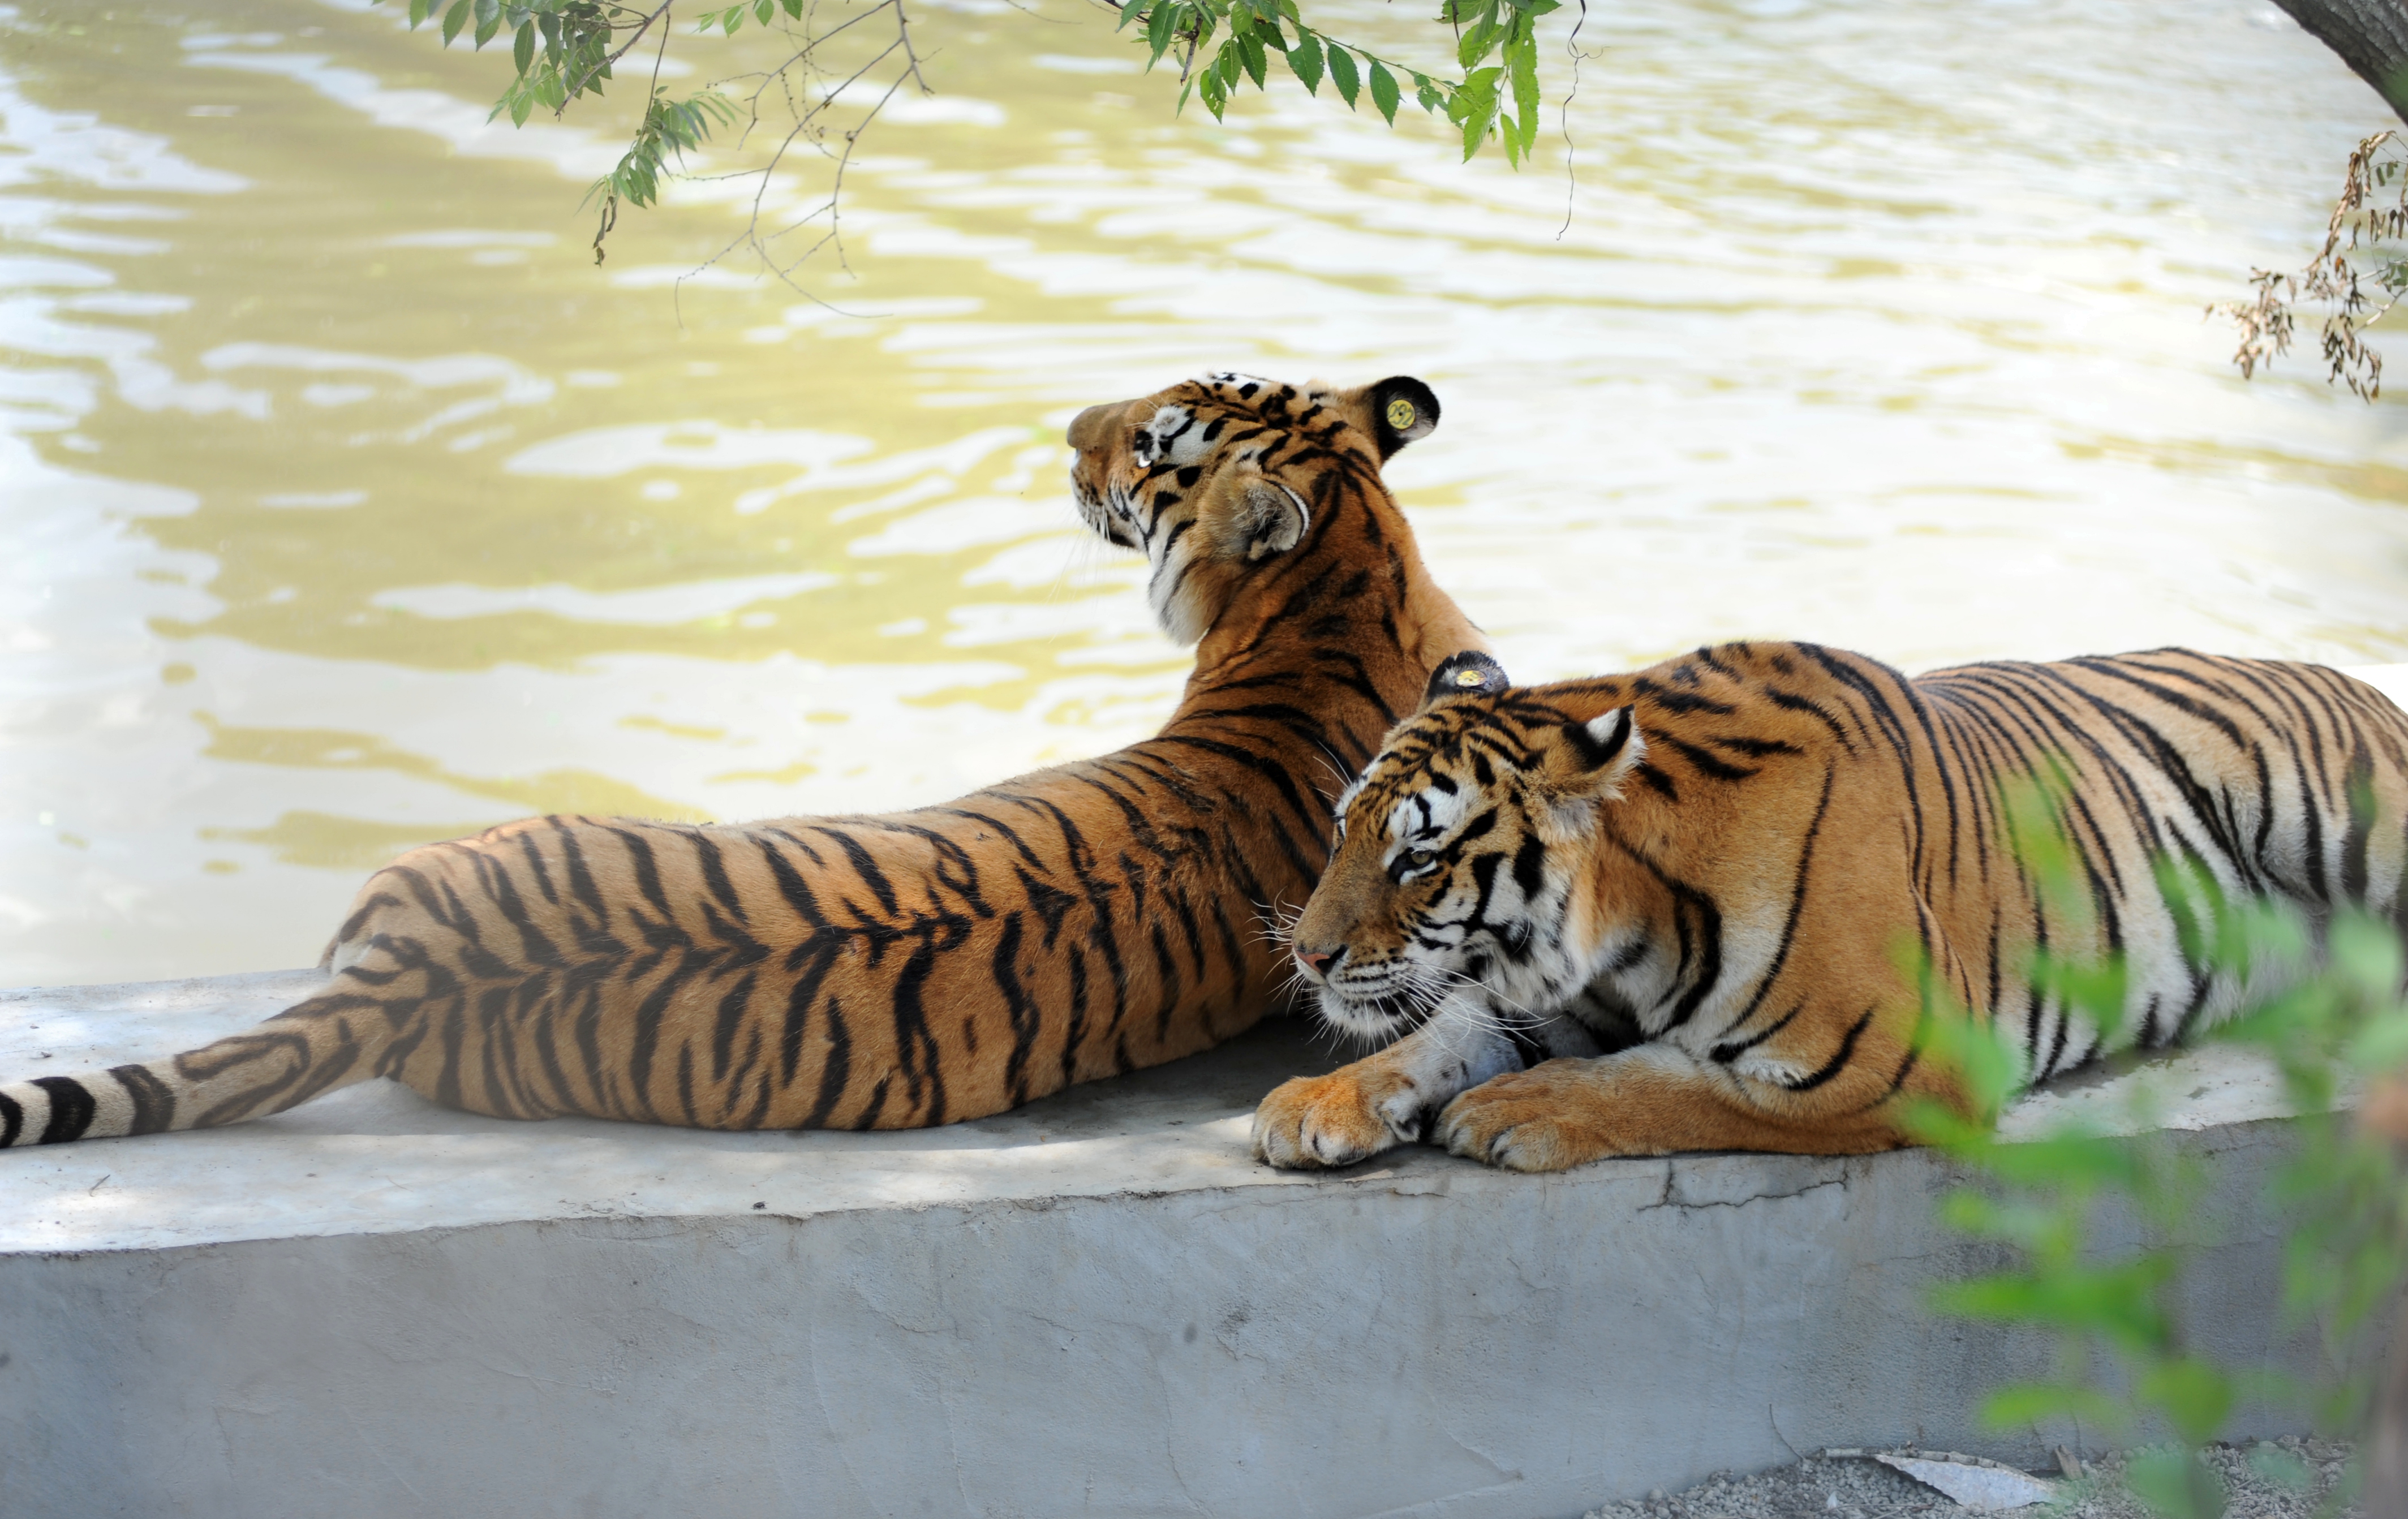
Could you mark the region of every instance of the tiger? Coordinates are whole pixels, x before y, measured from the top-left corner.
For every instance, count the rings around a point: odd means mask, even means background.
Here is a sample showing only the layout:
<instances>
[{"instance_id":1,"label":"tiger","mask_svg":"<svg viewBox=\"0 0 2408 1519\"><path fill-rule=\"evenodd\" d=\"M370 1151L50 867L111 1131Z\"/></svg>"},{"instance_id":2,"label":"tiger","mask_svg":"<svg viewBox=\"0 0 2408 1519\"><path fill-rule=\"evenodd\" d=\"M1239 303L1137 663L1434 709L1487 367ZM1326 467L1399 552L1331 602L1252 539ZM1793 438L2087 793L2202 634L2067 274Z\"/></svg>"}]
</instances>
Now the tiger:
<instances>
[{"instance_id":1,"label":"tiger","mask_svg":"<svg viewBox=\"0 0 2408 1519\"><path fill-rule=\"evenodd\" d=\"M1334 1027L1393 1044L1325 1076L1288 1080L1261 1101L1252 1124L1254 1154L1276 1168L1342 1167L1414 1139L1510 1171L1554 1171L1602 1158L1719 1150L1850 1155L1913 1143L1904 1120L1919 1098L1973 1115L1969 1092L1917 1023L1960 1008L2018 1051L2024 1082L2041 1082L2119 1050L2160 1048L2225 1020L2263 991L2209 959L2199 928L2216 898L2287 898L2316 923L2345 903L2408 925L2408 716L2372 687L2329 667L2168 650L2041 663L1978 663L1907 677L1870 657L1799 642L1742 642L1701 649L1634 673L1519 689L1481 652L1448 660L1338 808L1339 839L1329 867L1291 929L1292 964ZM2089 1019L2035 968L2035 946L2075 964L2123 958L2123 1017ZM2036 825L2061 837L2084 906L2076 911L2028 861Z\"/></svg>"},{"instance_id":2,"label":"tiger","mask_svg":"<svg viewBox=\"0 0 2408 1519\"><path fill-rule=\"evenodd\" d=\"M250 1029L159 1060L0 1084L0 1147L216 1126L275 1113L351 1082L390 1077L440 1105L506 1119L577 1115L724 1130L916 1127L995 1114L1064 1087L1192 1054L1248 1028L1280 997L1279 952L1257 929L1256 912L1293 911L1326 863L1330 799L1416 699L1435 664L1481 634L1428 574L1382 467L1439 423L1437 397L1411 376L1349 389L1222 373L1080 412L1068 425L1072 493L1086 529L1146 558L1146 595L1160 626L1197 653L1178 706L1157 736L1105 756L1039 771L917 811L702 825L575 815L531 818L406 853L369 877L324 953L324 987Z\"/></svg>"}]
</instances>

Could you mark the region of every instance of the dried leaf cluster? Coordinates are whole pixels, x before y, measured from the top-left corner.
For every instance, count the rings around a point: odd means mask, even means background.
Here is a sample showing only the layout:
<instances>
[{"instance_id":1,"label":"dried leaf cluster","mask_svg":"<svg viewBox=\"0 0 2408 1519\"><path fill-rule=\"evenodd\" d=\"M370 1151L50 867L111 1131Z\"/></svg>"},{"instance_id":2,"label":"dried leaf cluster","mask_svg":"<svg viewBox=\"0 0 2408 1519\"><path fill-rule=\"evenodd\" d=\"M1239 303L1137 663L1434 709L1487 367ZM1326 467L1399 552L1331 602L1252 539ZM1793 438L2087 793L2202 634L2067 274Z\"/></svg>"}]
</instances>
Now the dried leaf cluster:
<instances>
[{"instance_id":1,"label":"dried leaf cluster","mask_svg":"<svg viewBox=\"0 0 2408 1519\"><path fill-rule=\"evenodd\" d=\"M2250 300L2218 303L2208 309L2234 321L2242 336L2232 360L2246 379L2290 349L2300 320L2293 307L2304 301L2328 307L2320 330L2320 348L2329 369L2328 380L2344 383L2352 393L2370 402L2380 394L2382 356L2364 336L2408 291L2408 149L2396 131L2383 131L2361 140L2348 161L2344 188L2331 212L2324 243L2315 257L2297 275L2253 269ZM2380 299L2366 294L2367 281L2382 292Z\"/></svg>"}]
</instances>

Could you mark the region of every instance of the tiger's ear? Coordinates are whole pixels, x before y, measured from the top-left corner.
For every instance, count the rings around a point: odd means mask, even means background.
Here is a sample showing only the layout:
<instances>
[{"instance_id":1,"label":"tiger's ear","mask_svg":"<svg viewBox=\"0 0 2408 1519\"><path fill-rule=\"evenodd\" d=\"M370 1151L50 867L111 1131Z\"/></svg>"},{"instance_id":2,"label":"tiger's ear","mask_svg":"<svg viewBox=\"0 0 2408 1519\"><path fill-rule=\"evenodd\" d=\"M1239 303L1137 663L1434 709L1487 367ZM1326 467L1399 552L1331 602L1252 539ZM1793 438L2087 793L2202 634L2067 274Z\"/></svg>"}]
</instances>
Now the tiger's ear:
<instances>
[{"instance_id":1,"label":"tiger's ear","mask_svg":"<svg viewBox=\"0 0 2408 1519\"><path fill-rule=\"evenodd\" d=\"M1409 376L1395 376L1357 389L1336 389L1316 381L1310 389L1314 400L1338 408L1356 429L1372 441L1383 464L1405 445L1430 435L1440 420L1440 408L1437 397L1423 381Z\"/></svg>"},{"instance_id":2,"label":"tiger's ear","mask_svg":"<svg viewBox=\"0 0 2408 1519\"><path fill-rule=\"evenodd\" d=\"M1511 688L1511 680L1498 663L1484 652L1469 650L1451 654L1432 673L1421 703L1424 711L1441 699L1467 696L1495 696Z\"/></svg>"},{"instance_id":3,"label":"tiger's ear","mask_svg":"<svg viewBox=\"0 0 2408 1519\"><path fill-rule=\"evenodd\" d=\"M1296 548L1311 525L1311 512L1301 496L1275 477L1247 471L1241 479L1219 485L1199 509L1199 523L1207 545L1215 558L1252 562Z\"/></svg>"},{"instance_id":4,"label":"tiger's ear","mask_svg":"<svg viewBox=\"0 0 2408 1519\"><path fill-rule=\"evenodd\" d=\"M1625 705L1588 720L1564 723L1542 752L1541 788L1562 802L1619 798L1623 783L1644 759L1648 745L1635 723L1635 708Z\"/></svg>"},{"instance_id":5,"label":"tiger's ear","mask_svg":"<svg viewBox=\"0 0 2408 1519\"><path fill-rule=\"evenodd\" d=\"M1430 435L1437 425L1441 412L1436 396L1423 381L1409 376L1396 376L1378 381L1370 390L1383 463L1407 444Z\"/></svg>"}]
</instances>

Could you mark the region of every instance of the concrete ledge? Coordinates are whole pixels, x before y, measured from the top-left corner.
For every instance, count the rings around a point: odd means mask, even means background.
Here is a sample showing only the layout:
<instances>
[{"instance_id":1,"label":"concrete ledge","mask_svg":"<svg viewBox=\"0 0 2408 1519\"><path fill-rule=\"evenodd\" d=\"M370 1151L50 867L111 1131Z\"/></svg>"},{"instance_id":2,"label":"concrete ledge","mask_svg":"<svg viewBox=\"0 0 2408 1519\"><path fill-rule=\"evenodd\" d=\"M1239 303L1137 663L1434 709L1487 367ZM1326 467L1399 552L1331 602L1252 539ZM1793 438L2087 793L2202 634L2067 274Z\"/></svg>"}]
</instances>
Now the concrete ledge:
<instances>
[{"instance_id":1,"label":"concrete ledge","mask_svg":"<svg viewBox=\"0 0 2408 1519\"><path fill-rule=\"evenodd\" d=\"M452 1113L376 1082L250 1126L0 1154L0 1490L9 1515L846 1514L1555 1515L1828 1445L1919 1442L2039 1465L2065 1429L2001 1440L1976 1429L1970 1412L1988 1386L2046 1367L2042 1341L1922 1314L1925 1284L1983 1265L1983 1254L1934 1223L1934 1199L1959 1178L1923 1152L1846 1161L1723 1154L1600 1164L1555 1178L1513 1178L1421 1150L1332 1177L1272 1173L1244 1157L1246 1114L1278 1078L1331 1064L1292 1026L1272 1025L1210 1054L973 1124L904 1134L718 1135L568 1120L528 1125ZM2071 1107L2117 1113L2131 1082L2156 1082L2179 1144L2209 1160L2215 1186L2189 1281L2188 1322L2207 1351L2243 1363L2305 1364L2306 1349L2277 1331L2278 1235L2257 1204L2287 1140L2270 1075L2232 1051L2208 1051L2043 1094L2010 1118L2024 1129ZM298 972L155 985L0 993L0 1069L70 1068L185 1048L289 1004L318 978ZM2286 1417L2246 1409L2235 1433L2289 1433Z\"/></svg>"}]
</instances>

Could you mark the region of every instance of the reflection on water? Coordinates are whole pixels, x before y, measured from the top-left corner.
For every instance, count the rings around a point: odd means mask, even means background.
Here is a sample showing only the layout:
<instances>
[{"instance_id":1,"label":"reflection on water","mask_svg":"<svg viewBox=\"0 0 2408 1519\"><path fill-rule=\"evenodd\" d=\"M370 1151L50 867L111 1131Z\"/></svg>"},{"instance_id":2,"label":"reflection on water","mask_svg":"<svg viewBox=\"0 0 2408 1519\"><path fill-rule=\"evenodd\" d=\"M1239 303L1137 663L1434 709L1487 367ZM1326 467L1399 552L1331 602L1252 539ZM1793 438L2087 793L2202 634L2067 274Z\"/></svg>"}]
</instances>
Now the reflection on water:
<instances>
[{"instance_id":1,"label":"reflection on water","mask_svg":"<svg viewBox=\"0 0 2408 1519\"><path fill-rule=\"evenodd\" d=\"M1137 736L1168 709L1183 662L1148 625L1131 567L1073 531L1058 429L1075 408L1218 365L1346 379L1416 372L1448 403L1444 428L1396 468L1433 563L1526 680L1627 664L1742 633L1820 638L1911 664L2168 643L2356 662L2408 659L2408 458L2398 410L2326 391L2304 360L2244 387L2200 308L2306 249L2348 146L2382 114L2372 96L2272 9L2229 2L1627 0L1590 16L1570 229L1561 140L1518 176L1494 155L1459 166L1426 122L1393 134L1283 90L1182 124L1089 6L957 0L926 20L940 94L878 128L854 169L851 279L826 270L811 299L725 269L675 283L731 234L731 199L705 190L623 222L599 270L578 194L616 154L606 115L514 132L483 123L499 66L404 34L394 7L230 0L205 12L0 10L0 984L251 969L309 961L363 871L404 846L542 809L726 817L905 805ZM1430 29L1369 0L1322 0L1335 29L1411 53Z\"/></svg>"}]
</instances>

